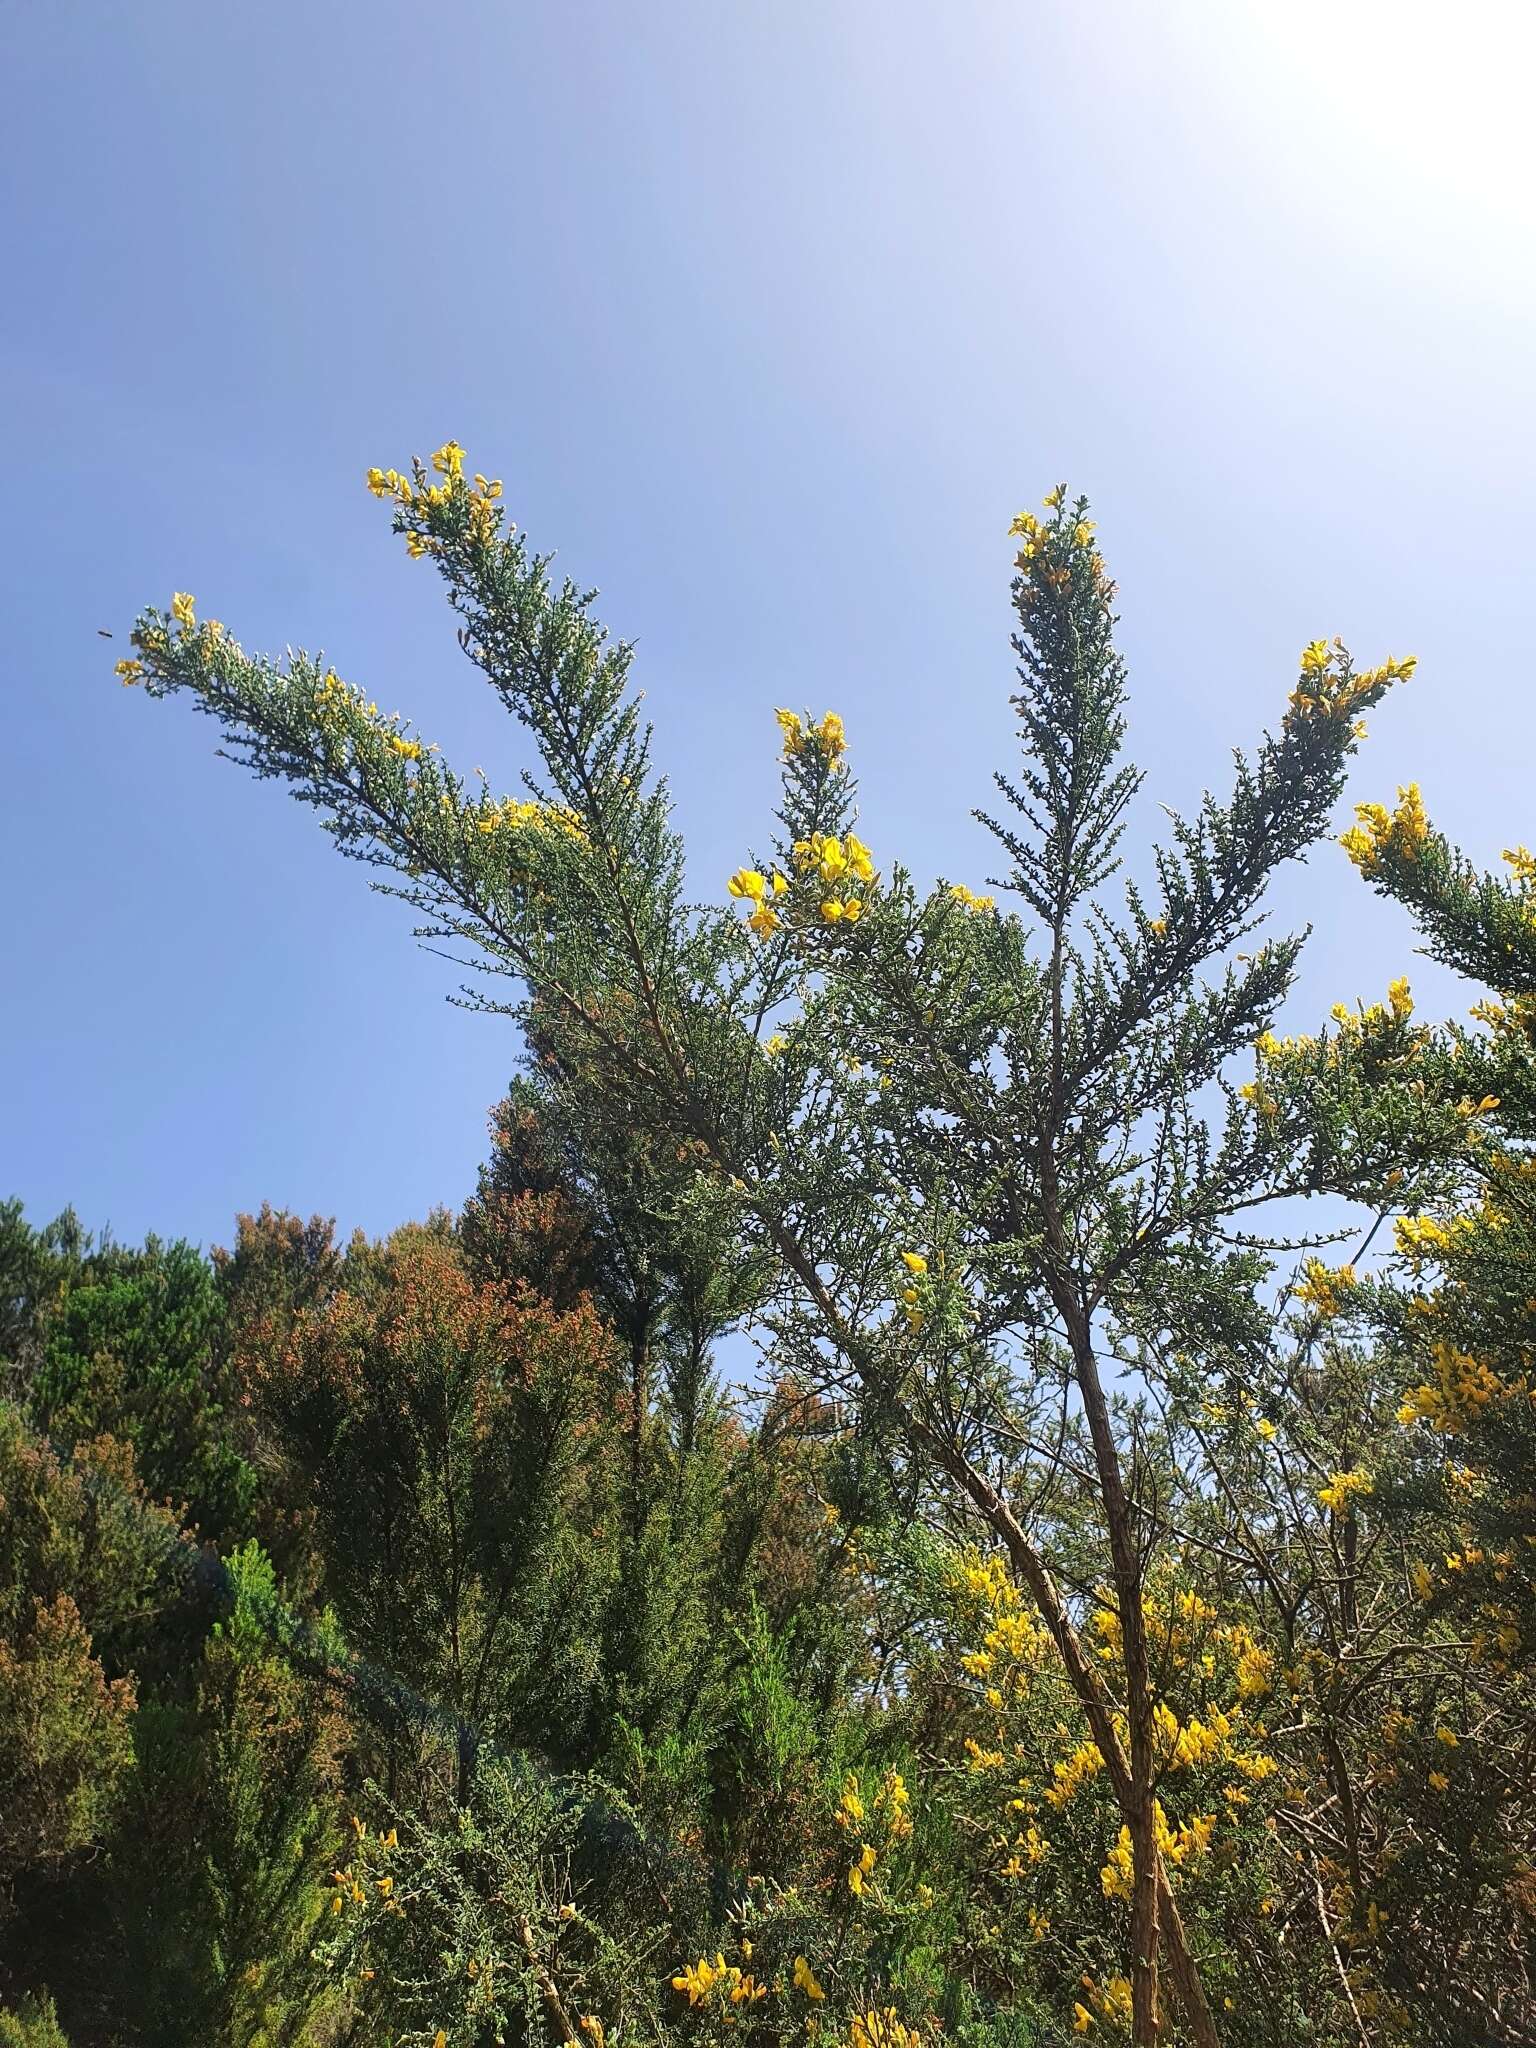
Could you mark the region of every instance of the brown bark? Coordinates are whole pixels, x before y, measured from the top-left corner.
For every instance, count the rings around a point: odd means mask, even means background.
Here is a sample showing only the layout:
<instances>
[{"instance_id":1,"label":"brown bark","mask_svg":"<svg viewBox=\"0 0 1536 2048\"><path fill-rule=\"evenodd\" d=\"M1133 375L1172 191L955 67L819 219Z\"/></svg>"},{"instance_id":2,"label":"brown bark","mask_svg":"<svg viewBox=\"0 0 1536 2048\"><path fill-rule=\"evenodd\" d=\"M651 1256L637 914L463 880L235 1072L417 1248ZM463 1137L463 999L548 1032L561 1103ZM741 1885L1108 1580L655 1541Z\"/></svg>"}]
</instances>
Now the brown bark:
<instances>
[{"instance_id":1,"label":"brown bark","mask_svg":"<svg viewBox=\"0 0 1536 2048\"><path fill-rule=\"evenodd\" d=\"M1012 1564L1033 1597L1086 1714L1095 1741L1128 1827L1135 1793L1131 1765L1115 1727L1112 1707L1100 1674L1086 1652L1049 1570L1007 1503L960 1451L904 1408L900 1413L908 1437L947 1472L982 1514L1003 1543ZM1155 1846L1150 1862L1155 1888L1155 1941L1166 1964L1170 1988L1193 2048L1222 2048L1169 1880Z\"/></svg>"}]
</instances>

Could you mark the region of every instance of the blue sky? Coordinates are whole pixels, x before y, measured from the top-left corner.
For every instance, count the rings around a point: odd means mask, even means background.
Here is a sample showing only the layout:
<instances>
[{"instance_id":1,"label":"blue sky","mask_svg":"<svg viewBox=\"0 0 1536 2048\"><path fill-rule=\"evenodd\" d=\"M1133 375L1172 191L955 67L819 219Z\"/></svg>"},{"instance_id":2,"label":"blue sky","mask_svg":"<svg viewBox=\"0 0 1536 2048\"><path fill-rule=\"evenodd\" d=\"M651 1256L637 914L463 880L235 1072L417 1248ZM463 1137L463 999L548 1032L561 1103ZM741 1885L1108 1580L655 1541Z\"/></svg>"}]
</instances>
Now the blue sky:
<instances>
[{"instance_id":1,"label":"blue sky","mask_svg":"<svg viewBox=\"0 0 1536 2048\"><path fill-rule=\"evenodd\" d=\"M489 1108L516 1064L507 1026L448 1006L455 979L282 793L216 760L208 723L115 686L109 666L138 606L185 587L252 646L316 645L466 765L513 785L522 747L458 653L434 575L406 559L360 477L456 435L506 485L510 514L587 582L638 658L701 894L714 895L772 808L777 703L843 712L876 854L980 884L988 845L966 814L1010 755L1007 520L1063 477L1093 497L1133 671L1132 748L1150 772L1142 826L1225 780L1228 751L1279 715L1304 640L1341 632L1362 658L1415 650L1419 676L1379 713L1350 797L1384 797L1416 775L1435 819L1482 859L1532 835L1528 564L1536 553L1535 236L1526 10L1363 4L909 4L909 0L659 0L652 8L531 0L113 7L65 0L7 11L1 30L0 216L7 224L0 362L11 483L0 506L6 759L0 854L8 884L0 1181L39 1218L72 1201L90 1224L226 1242L234 1213L264 1199L375 1231L471 1190ZM1292 1020L1383 985L1408 962L1409 930L1328 847L1278 890L1281 910L1317 924ZM1429 1007L1466 1000L1442 974L1414 973Z\"/></svg>"}]
</instances>

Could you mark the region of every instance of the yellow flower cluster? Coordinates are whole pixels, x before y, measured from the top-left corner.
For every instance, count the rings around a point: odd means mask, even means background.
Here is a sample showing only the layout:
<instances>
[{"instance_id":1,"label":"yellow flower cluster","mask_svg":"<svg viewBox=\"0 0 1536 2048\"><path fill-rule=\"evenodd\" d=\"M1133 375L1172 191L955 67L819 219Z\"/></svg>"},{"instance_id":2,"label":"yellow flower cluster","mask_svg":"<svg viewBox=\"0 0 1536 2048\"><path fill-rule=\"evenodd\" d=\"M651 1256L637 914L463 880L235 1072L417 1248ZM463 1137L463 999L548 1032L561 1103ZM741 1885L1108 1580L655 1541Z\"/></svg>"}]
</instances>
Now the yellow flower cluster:
<instances>
[{"instance_id":1,"label":"yellow flower cluster","mask_svg":"<svg viewBox=\"0 0 1536 2048\"><path fill-rule=\"evenodd\" d=\"M1261 1116L1267 1119L1275 1117L1279 1114L1280 1105L1277 1099L1269 1093L1259 1079L1239 1085L1238 1092L1239 1098L1251 1104Z\"/></svg>"},{"instance_id":2,"label":"yellow flower cluster","mask_svg":"<svg viewBox=\"0 0 1536 2048\"><path fill-rule=\"evenodd\" d=\"M1315 1308L1322 1320L1330 1320L1338 1316L1347 1304L1348 1297L1359 1285L1353 1264L1346 1264L1332 1270L1319 1260L1310 1258L1305 1261L1303 1279L1294 1289L1295 1298L1300 1302Z\"/></svg>"},{"instance_id":3,"label":"yellow flower cluster","mask_svg":"<svg viewBox=\"0 0 1536 2048\"><path fill-rule=\"evenodd\" d=\"M1424 1216L1402 1216L1395 1219L1394 1230L1397 1251L1418 1265L1439 1258L1453 1243L1455 1236L1473 1227L1471 1217L1457 1217L1449 1226L1432 1217Z\"/></svg>"},{"instance_id":4,"label":"yellow flower cluster","mask_svg":"<svg viewBox=\"0 0 1536 2048\"><path fill-rule=\"evenodd\" d=\"M693 1964L685 1964L681 1972L670 1980L674 1989L687 1995L690 2008L712 2002L722 2005L751 2005L766 1997L768 1988L734 1965L727 1966L721 1953L717 1952L713 1962L701 1956Z\"/></svg>"},{"instance_id":5,"label":"yellow flower cluster","mask_svg":"<svg viewBox=\"0 0 1536 2048\"><path fill-rule=\"evenodd\" d=\"M365 1902L368 1895L364 1884L350 1864L333 1872L332 1883L336 1888L332 1895L331 1910L333 1915L340 1914L348 1903L360 1904ZM387 1902L389 1911L399 1914L402 1910L393 1900L395 1885L393 1876L386 1874L372 1880L378 1895ZM397 1830L393 1826L386 1832L380 1832L378 1838L379 1848L386 1852L398 1848ZM367 1845L367 1831L361 1819L354 1814L351 1823L359 1843Z\"/></svg>"},{"instance_id":6,"label":"yellow flower cluster","mask_svg":"<svg viewBox=\"0 0 1536 2048\"><path fill-rule=\"evenodd\" d=\"M818 915L824 924L857 924L864 908L863 889L877 880L869 848L851 830L839 835L815 834L794 844L793 863L796 875L810 880L816 890ZM783 918L774 903L788 892L791 884L783 874L743 867L727 879L729 895L753 906L746 923L758 936L767 937L779 928Z\"/></svg>"},{"instance_id":7,"label":"yellow flower cluster","mask_svg":"<svg viewBox=\"0 0 1536 2048\"><path fill-rule=\"evenodd\" d=\"M1071 585L1073 552L1087 552L1088 568L1096 580L1103 577L1103 560L1094 547L1095 524L1090 519L1070 517L1065 511L1066 487L1060 484L1043 500L1043 508L1052 517L1045 522L1029 511L1018 513L1009 525L1008 534L1022 543L1014 563L1031 600L1038 595L1041 584L1056 592Z\"/></svg>"},{"instance_id":8,"label":"yellow flower cluster","mask_svg":"<svg viewBox=\"0 0 1536 2048\"><path fill-rule=\"evenodd\" d=\"M839 835L812 834L809 838L796 841L791 851L796 874L811 879L820 891L819 912L822 922L855 924L863 910L863 890L873 885L877 877L869 848L851 830Z\"/></svg>"},{"instance_id":9,"label":"yellow flower cluster","mask_svg":"<svg viewBox=\"0 0 1536 2048\"><path fill-rule=\"evenodd\" d=\"M912 1832L909 1791L900 1772L887 1770L867 1806L857 1773L846 1773L833 1819L844 1832L859 1835L883 1831L886 1850L907 1840ZM857 1896L862 1895L866 1879L874 1874L879 1852L869 1841L861 1839L858 1853L847 1873L848 1888Z\"/></svg>"},{"instance_id":10,"label":"yellow flower cluster","mask_svg":"<svg viewBox=\"0 0 1536 2048\"><path fill-rule=\"evenodd\" d=\"M1353 673L1341 643L1318 640L1308 644L1301 654L1299 681L1289 700L1287 724L1307 717L1350 721L1365 699L1392 682L1409 680L1416 668L1416 657L1391 658L1376 669ZM1364 726L1355 722L1356 736L1363 736Z\"/></svg>"},{"instance_id":11,"label":"yellow flower cluster","mask_svg":"<svg viewBox=\"0 0 1536 2048\"><path fill-rule=\"evenodd\" d=\"M784 876L776 871L767 877L760 871L743 867L730 876L727 886L732 898L749 901L754 906L746 922L757 935L765 938L778 928L780 920L769 899L783 895L790 886Z\"/></svg>"},{"instance_id":12,"label":"yellow flower cluster","mask_svg":"<svg viewBox=\"0 0 1536 2048\"><path fill-rule=\"evenodd\" d=\"M1225 1645L1233 1657L1239 1698L1255 1698L1267 1693L1271 1688L1274 1661L1271 1653L1262 1647L1243 1623L1234 1623L1220 1632Z\"/></svg>"},{"instance_id":13,"label":"yellow flower cluster","mask_svg":"<svg viewBox=\"0 0 1536 2048\"><path fill-rule=\"evenodd\" d=\"M1097 1745L1091 1742L1084 1742L1077 1747L1068 1758L1056 1762L1053 1768L1053 1783L1043 1795L1051 1805L1059 1809L1065 1806L1081 1787L1103 1769L1103 1756Z\"/></svg>"},{"instance_id":14,"label":"yellow flower cluster","mask_svg":"<svg viewBox=\"0 0 1536 2048\"><path fill-rule=\"evenodd\" d=\"M502 831L553 830L583 847L589 846L590 842L580 815L566 806L546 806L534 801L509 797L497 803L482 803L466 812L478 832L488 836Z\"/></svg>"},{"instance_id":15,"label":"yellow flower cluster","mask_svg":"<svg viewBox=\"0 0 1536 2048\"><path fill-rule=\"evenodd\" d=\"M908 1283L901 1289L901 1299L909 1329L914 1333L921 1332L925 1318L922 1284L928 1272L928 1261L924 1255L913 1251L903 1251L900 1256L909 1276Z\"/></svg>"},{"instance_id":16,"label":"yellow flower cluster","mask_svg":"<svg viewBox=\"0 0 1536 2048\"><path fill-rule=\"evenodd\" d=\"M1445 1435L1460 1435L1477 1415L1510 1390L1487 1365L1443 1340L1435 1346L1433 1356L1435 1378L1412 1389L1398 1412L1398 1420L1406 1425L1423 1420Z\"/></svg>"},{"instance_id":17,"label":"yellow flower cluster","mask_svg":"<svg viewBox=\"0 0 1536 2048\"><path fill-rule=\"evenodd\" d=\"M1500 1106L1500 1098L1493 1095L1484 1095L1480 1100L1474 1103L1470 1097L1463 1098L1457 1105L1458 1114L1469 1119L1477 1117L1496 1109Z\"/></svg>"},{"instance_id":18,"label":"yellow flower cluster","mask_svg":"<svg viewBox=\"0 0 1536 2048\"><path fill-rule=\"evenodd\" d=\"M854 2013L849 2023L849 2048L921 2048L921 2033L903 2024L894 2008L887 2008L883 2013L875 2010Z\"/></svg>"},{"instance_id":19,"label":"yellow flower cluster","mask_svg":"<svg viewBox=\"0 0 1536 2048\"><path fill-rule=\"evenodd\" d=\"M843 721L837 713L828 711L819 723L807 723L795 712L780 707L774 714L783 736L783 752L786 759L795 757L803 752L808 743L813 743L829 763L835 763L846 750L846 736Z\"/></svg>"},{"instance_id":20,"label":"yellow flower cluster","mask_svg":"<svg viewBox=\"0 0 1536 2048\"><path fill-rule=\"evenodd\" d=\"M898 1842L909 1839L912 1829L910 1814L910 1796L902 1774L892 1769L884 1773L880 1790L876 1796L875 1805L877 1810L884 1808L890 1840Z\"/></svg>"},{"instance_id":21,"label":"yellow flower cluster","mask_svg":"<svg viewBox=\"0 0 1536 2048\"><path fill-rule=\"evenodd\" d=\"M495 504L502 494L502 482L475 472L472 488L464 484L465 449L455 440L450 440L433 454L430 467L445 480L437 485L426 483L427 472L417 460L410 476L391 468L370 467L366 473L366 486L377 498L392 498L403 511L428 510L448 504L456 490L466 490L472 536L483 545L495 536L499 517ZM413 529L406 534L407 553L418 559L437 550L438 542L429 535Z\"/></svg>"},{"instance_id":22,"label":"yellow flower cluster","mask_svg":"<svg viewBox=\"0 0 1536 2048\"><path fill-rule=\"evenodd\" d=\"M969 1550L958 1559L948 1574L949 1589L979 1610L982 1648L971 1654L978 1666L974 1676L994 1675L1003 1686L1024 1684L1030 1670L1039 1666L1051 1653L1050 1637L1043 1625L1034 1619L1000 1552L984 1557ZM903 1254L909 1263L917 1254Z\"/></svg>"},{"instance_id":23,"label":"yellow flower cluster","mask_svg":"<svg viewBox=\"0 0 1536 2048\"><path fill-rule=\"evenodd\" d=\"M1224 1752L1232 1732L1232 1719L1218 1709L1214 1711L1209 1724L1194 1715L1182 1724L1167 1703L1159 1700L1154 1708L1154 1735L1160 1769L1174 1770L1208 1763Z\"/></svg>"},{"instance_id":24,"label":"yellow flower cluster","mask_svg":"<svg viewBox=\"0 0 1536 2048\"><path fill-rule=\"evenodd\" d=\"M1017 1880L1027 1874L1027 1868L1043 1864L1051 1852L1051 1843L1039 1831L1032 1820L1023 1832L1015 1837L1015 1851L999 1873L1006 1880ZM1024 1851L1023 1860L1016 1852L1018 1848Z\"/></svg>"},{"instance_id":25,"label":"yellow flower cluster","mask_svg":"<svg viewBox=\"0 0 1536 2048\"><path fill-rule=\"evenodd\" d=\"M796 1954L793 1964L793 1986L813 2002L824 2001L825 1992L804 1954Z\"/></svg>"},{"instance_id":26,"label":"yellow flower cluster","mask_svg":"<svg viewBox=\"0 0 1536 2048\"><path fill-rule=\"evenodd\" d=\"M1399 786L1397 811L1390 813L1380 804L1364 804L1356 807L1357 824L1341 836L1340 842L1352 860L1368 877L1377 871L1384 855L1391 854L1407 860L1415 859L1429 837L1429 826L1418 784Z\"/></svg>"},{"instance_id":27,"label":"yellow flower cluster","mask_svg":"<svg viewBox=\"0 0 1536 2048\"><path fill-rule=\"evenodd\" d=\"M1160 1801L1154 1800L1153 1809L1154 1829L1157 1848L1164 1862L1177 1866L1197 1861L1209 1852L1216 1824L1216 1814L1198 1815L1174 1828L1170 1828ZM1118 1838L1101 1873L1101 1886L1105 1897L1128 1901L1132 1895L1134 1879L1134 1862L1130 1830L1128 1825L1121 1828Z\"/></svg>"},{"instance_id":28,"label":"yellow flower cluster","mask_svg":"<svg viewBox=\"0 0 1536 2048\"><path fill-rule=\"evenodd\" d=\"M1100 1987L1091 1975L1085 1973L1080 1980L1093 2006L1092 2010L1080 2000L1073 2003L1073 2031L1085 2035L1100 2018L1118 2031L1123 2030L1133 2017L1133 1994L1130 1980L1120 1975L1111 1976Z\"/></svg>"},{"instance_id":29,"label":"yellow flower cluster","mask_svg":"<svg viewBox=\"0 0 1536 2048\"><path fill-rule=\"evenodd\" d=\"M850 1772L845 1775L840 1793L839 1803L835 1817L837 1824L845 1828L859 1825L865 1819L866 1809L861 1795L860 1782L857 1774Z\"/></svg>"},{"instance_id":30,"label":"yellow flower cluster","mask_svg":"<svg viewBox=\"0 0 1536 2048\"><path fill-rule=\"evenodd\" d=\"M1336 1517L1342 1517L1350 1511L1350 1502L1355 1496L1368 1497L1374 1490L1374 1476L1365 1468L1358 1467L1347 1471L1336 1471L1331 1474L1326 1484L1317 1491L1316 1499Z\"/></svg>"},{"instance_id":31,"label":"yellow flower cluster","mask_svg":"<svg viewBox=\"0 0 1536 2048\"><path fill-rule=\"evenodd\" d=\"M951 886L948 892L950 897L968 911L979 913L992 910L995 906L995 900L991 895L983 896L974 893L965 884L956 884Z\"/></svg>"}]
</instances>

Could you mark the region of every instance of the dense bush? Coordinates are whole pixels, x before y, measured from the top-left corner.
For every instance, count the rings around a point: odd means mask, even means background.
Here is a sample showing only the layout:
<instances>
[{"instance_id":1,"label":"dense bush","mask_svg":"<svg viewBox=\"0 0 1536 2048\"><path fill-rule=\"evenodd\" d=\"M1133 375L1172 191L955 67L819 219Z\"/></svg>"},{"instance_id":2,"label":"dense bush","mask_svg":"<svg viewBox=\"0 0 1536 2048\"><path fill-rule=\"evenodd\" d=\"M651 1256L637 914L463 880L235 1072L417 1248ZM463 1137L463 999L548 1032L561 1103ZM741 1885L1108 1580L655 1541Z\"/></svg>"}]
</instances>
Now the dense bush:
<instances>
[{"instance_id":1,"label":"dense bush","mask_svg":"<svg viewBox=\"0 0 1536 2048\"><path fill-rule=\"evenodd\" d=\"M1093 524L1060 490L1015 523L1020 768L1000 782L998 893L917 881L861 839L841 719L780 710L782 808L713 911L684 902L681 851L628 684L630 654L503 522L495 486L451 443L407 474L370 473L412 555L442 569L467 652L534 742L525 796L469 787L412 732L318 662L252 659L186 596L141 617L123 680L190 694L256 772L286 779L419 913L505 975L528 1054L465 1210L339 1248L326 1225L262 1209L209 1261L182 1245L93 1246L71 1216L41 1231L0 1209L0 1791L0 2027L8 2040L428 2043L817 2040L832 2048L1099 2041L1463 2045L1536 2041L1536 1291L1536 858L1484 877L1432 830L1416 788L1362 810L1343 844L1369 881L1411 909L1430 952L1487 987L1467 1023L1425 1024L1406 980L1297 1037L1274 1034L1301 942L1254 930L1272 872L1325 837L1368 712L1414 665L1358 670L1338 644L1312 643L1273 734L1127 878L1118 870L1140 777L1121 760L1125 683ZM747 1325L764 1359L757 1397L728 1401L713 1368L720 1337Z\"/></svg>"}]
</instances>

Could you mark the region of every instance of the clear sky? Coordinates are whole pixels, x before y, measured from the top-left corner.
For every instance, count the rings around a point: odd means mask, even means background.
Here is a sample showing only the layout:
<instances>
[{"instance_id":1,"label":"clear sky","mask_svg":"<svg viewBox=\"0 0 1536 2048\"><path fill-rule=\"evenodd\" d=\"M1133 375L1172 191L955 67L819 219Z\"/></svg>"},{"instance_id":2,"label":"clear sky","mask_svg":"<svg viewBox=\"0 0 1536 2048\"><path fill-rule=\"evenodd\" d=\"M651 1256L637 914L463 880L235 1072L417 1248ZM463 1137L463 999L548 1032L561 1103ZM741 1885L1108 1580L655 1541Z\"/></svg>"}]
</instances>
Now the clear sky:
<instances>
[{"instance_id":1,"label":"clear sky","mask_svg":"<svg viewBox=\"0 0 1536 2048\"><path fill-rule=\"evenodd\" d=\"M39 1219L72 1201L90 1224L227 1242L234 1212L265 1199L377 1231L471 1190L490 1106L516 1063L508 1026L449 1008L454 979L285 795L215 759L209 723L116 686L109 669L138 606L185 587L252 646L322 645L343 673L510 787L522 744L457 651L434 573L407 560L361 475L458 436L476 466L505 477L510 515L602 592L608 622L633 638L701 894L715 895L772 807L778 703L844 714L875 853L980 885L989 844L966 816L1009 756L1008 517L1062 478L1093 497L1134 674L1133 749L1151 772L1143 824L1225 782L1228 752L1279 716L1305 640L1341 632L1362 659L1415 650L1420 674L1378 713L1350 798L1382 798L1416 775L1435 819L1483 859L1533 836L1529 565L1536 554L1534 38L1528 6L1214 0L925 0L437 0L269 0L261 7L53 0L0 9L3 493L4 951L0 1181ZM1318 925L1291 1023L1383 985L1408 962L1408 928L1329 847L1281 887L1282 907ZM1465 1000L1443 975L1414 974L1431 1007Z\"/></svg>"}]
</instances>

